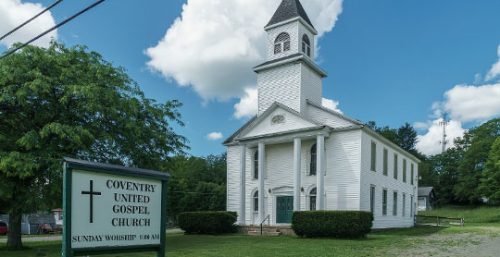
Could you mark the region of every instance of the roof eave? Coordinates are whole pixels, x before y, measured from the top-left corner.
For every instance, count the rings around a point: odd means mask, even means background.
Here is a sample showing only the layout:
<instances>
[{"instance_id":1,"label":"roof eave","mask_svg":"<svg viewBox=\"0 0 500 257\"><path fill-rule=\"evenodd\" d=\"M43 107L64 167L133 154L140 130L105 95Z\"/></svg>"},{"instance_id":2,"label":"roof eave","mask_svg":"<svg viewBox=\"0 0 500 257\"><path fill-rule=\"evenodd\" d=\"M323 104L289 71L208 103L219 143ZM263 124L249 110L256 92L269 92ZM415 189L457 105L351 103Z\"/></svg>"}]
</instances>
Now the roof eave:
<instances>
[{"instance_id":1,"label":"roof eave","mask_svg":"<svg viewBox=\"0 0 500 257\"><path fill-rule=\"evenodd\" d=\"M267 70L277 66L281 66L281 65L298 61L302 61L315 71L323 78L324 78L328 76L327 72L323 70L310 59L310 58L306 57L302 54L298 55L300 56L296 56L282 60L277 62L271 63L264 65L260 65L253 68L254 72L259 73L259 72Z\"/></svg>"},{"instance_id":2,"label":"roof eave","mask_svg":"<svg viewBox=\"0 0 500 257\"><path fill-rule=\"evenodd\" d=\"M269 24L264 27L264 30L267 31L272 29L278 27L297 21L298 21L301 23L311 31L314 35L318 35L318 31L306 21L306 20L299 16L293 18L276 23L272 24Z\"/></svg>"}]
</instances>

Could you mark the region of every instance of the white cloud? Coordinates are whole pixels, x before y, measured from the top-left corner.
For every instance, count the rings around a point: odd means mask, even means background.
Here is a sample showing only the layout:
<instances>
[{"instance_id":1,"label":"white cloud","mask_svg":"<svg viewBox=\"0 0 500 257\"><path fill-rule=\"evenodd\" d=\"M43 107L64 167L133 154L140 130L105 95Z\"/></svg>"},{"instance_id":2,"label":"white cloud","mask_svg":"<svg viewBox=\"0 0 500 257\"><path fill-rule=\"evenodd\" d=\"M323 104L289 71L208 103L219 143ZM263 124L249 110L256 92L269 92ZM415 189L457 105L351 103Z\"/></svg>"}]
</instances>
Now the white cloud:
<instances>
[{"instance_id":1,"label":"white cloud","mask_svg":"<svg viewBox=\"0 0 500 257\"><path fill-rule=\"evenodd\" d=\"M323 107L330 109L337 112L341 114L343 114L343 112L338 108L339 102L337 101L331 100L333 99L322 98L322 103Z\"/></svg>"},{"instance_id":2,"label":"white cloud","mask_svg":"<svg viewBox=\"0 0 500 257\"><path fill-rule=\"evenodd\" d=\"M416 145L417 150L427 155L433 155L441 153L442 147L441 143L443 135L443 129L440 123L443 119L438 119L433 121L428 130L426 134L417 136L418 141ZM449 122L446 128L447 136L447 149L453 147L453 142L455 138L460 138L464 135L465 129L462 128L462 123L459 121L453 120Z\"/></svg>"},{"instance_id":3,"label":"white cloud","mask_svg":"<svg viewBox=\"0 0 500 257\"><path fill-rule=\"evenodd\" d=\"M234 116L239 119L242 118L246 118L251 117L257 114L258 110L258 90L253 88L248 88L246 89L245 90L245 94L240 100L234 107L235 111Z\"/></svg>"},{"instance_id":4,"label":"white cloud","mask_svg":"<svg viewBox=\"0 0 500 257\"><path fill-rule=\"evenodd\" d=\"M35 15L42 11L45 7L40 4L30 3L24 3L20 0L0 0L0 34L3 35ZM19 42L24 43L55 25L55 21L50 11L48 11L9 36L4 39L0 43L9 48L13 44ZM52 38L57 39L57 30L55 30L34 42L33 45L44 47L48 46Z\"/></svg>"},{"instance_id":5,"label":"white cloud","mask_svg":"<svg viewBox=\"0 0 500 257\"><path fill-rule=\"evenodd\" d=\"M207 139L214 141L219 140L223 138L223 134L220 132L212 132L207 135Z\"/></svg>"},{"instance_id":6,"label":"white cloud","mask_svg":"<svg viewBox=\"0 0 500 257\"><path fill-rule=\"evenodd\" d=\"M497 50L497 54L499 59L495 64L494 63L488 72L485 78L486 81L489 81L499 76L500 74L500 45L499 45Z\"/></svg>"},{"instance_id":7,"label":"white cloud","mask_svg":"<svg viewBox=\"0 0 500 257\"><path fill-rule=\"evenodd\" d=\"M164 37L153 47L147 49L146 53L150 59L148 65L152 70L160 72L166 79L173 79L181 86L191 86L205 100L225 100L236 97L246 97L248 88L255 88L256 77L251 68L265 60L267 38L263 28L270 19L281 0L216 0L212 1L202 0L188 0L184 7L181 15L167 31ZM342 10L342 0L310 0L302 2L320 35L332 30L338 17ZM246 115L247 112L239 113L237 109L235 116Z\"/></svg>"},{"instance_id":8,"label":"white cloud","mask_svg":"<svg viewBox=\"0 0 500 257\"><path fill-rule=\"evenodd\" d=\"M415 122L413 125L414 128L417 129L428 129L432 124L432 122L428 121L430 122Z\"/></svg>"},{"instance_id":9,"label":"white cloud","mask_svg":"<svg viewBox=\"0 0 500 257\"><path fill-rule=\"evenodd\" d=\"M483 121L496 117L500 115L500 83L496 84L476 86L466 85L458 85L445 93L445 101L434 106L437 113L444 111L450 114L451 118L462 122Z\"/></svg>"}]
</instances>

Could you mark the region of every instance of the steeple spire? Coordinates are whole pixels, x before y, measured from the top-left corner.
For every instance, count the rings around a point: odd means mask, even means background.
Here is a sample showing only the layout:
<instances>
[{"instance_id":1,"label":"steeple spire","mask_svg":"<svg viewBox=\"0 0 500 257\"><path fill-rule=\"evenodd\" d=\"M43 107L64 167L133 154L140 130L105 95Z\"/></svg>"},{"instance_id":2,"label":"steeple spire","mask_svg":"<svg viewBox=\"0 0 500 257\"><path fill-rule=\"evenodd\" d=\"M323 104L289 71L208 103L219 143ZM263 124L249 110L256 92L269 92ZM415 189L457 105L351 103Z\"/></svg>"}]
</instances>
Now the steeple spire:
<instances>
[{"instance_id":1,"label":"steeple spire","mask_svg":"<svg viewBox=\"0 0 500 257\"><path fill-rule=\"evenodd\" d=\"M293 18L300 17L304 19L310 26L314 28L314 27L302 5L299 0L283 0L282 2L266 27L285 21Z\"/></svg>"}]
</instances>

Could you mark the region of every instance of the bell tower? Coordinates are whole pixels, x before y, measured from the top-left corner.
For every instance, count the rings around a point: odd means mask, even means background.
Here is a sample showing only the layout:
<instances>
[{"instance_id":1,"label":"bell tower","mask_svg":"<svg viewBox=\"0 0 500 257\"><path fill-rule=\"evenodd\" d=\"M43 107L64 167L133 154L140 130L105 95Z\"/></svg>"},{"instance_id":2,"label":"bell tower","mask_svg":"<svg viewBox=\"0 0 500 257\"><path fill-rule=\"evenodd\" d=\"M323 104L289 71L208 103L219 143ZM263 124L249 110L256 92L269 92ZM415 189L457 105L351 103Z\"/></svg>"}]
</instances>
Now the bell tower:
<instances>
[{"instance_id":1,"label":"bell tower","mask_svg":"<svg viewBox=\"0 0 500 257\"><path fill-rule=\"evenodd\" d=\"M298 112L304 112L307 104L307 100L321 105L322 95L322 79L328 75L314 62L315 54L315 39L317 32L304 9L299 0L283 0L275 13L265 28L268 35L268 54L266 62L254 68L254 70L257 74L258 86L258 115L261 114L275 102L279 102L293 109Z\"/></svg>"}]
</instances>

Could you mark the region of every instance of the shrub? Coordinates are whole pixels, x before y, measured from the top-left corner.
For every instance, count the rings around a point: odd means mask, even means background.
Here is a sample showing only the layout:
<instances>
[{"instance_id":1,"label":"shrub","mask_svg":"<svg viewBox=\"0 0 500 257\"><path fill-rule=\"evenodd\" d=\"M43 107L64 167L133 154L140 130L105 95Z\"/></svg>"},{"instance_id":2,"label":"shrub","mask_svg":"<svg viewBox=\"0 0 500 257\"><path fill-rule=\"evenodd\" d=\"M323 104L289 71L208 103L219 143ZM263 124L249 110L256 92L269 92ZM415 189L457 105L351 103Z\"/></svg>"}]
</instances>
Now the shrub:
<instances>
[{"instance_id":1,"label":"shrub","mask_svg":"<svg viewBox=\"0 0 500 257\"><path fill-rule=\"evenodd\" d=\"M304 211L300 212L294 212L292 219L292 228L297 235L303 237L325 237L352 238L363 237L370 232L373 220L373 216L371 212L355 211Z\"/></svg>"},{"instance_id":2,"label":"shrub","mask_svg":"<svg viewBox=\"0 0 500 257\"><path fill-rule=\"evenodd\" d=\"M236 232L236 228L235 223L237 219L237 216L236 212L217 212L211 211L209 212L186 212L178 214L178 223L181 229L183 229L186 233L191 234L216 234L231 233Z\"/></svg>"}]
</instances>

